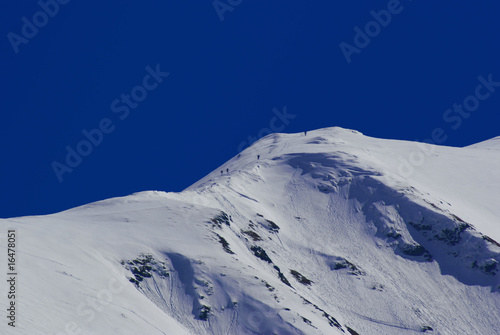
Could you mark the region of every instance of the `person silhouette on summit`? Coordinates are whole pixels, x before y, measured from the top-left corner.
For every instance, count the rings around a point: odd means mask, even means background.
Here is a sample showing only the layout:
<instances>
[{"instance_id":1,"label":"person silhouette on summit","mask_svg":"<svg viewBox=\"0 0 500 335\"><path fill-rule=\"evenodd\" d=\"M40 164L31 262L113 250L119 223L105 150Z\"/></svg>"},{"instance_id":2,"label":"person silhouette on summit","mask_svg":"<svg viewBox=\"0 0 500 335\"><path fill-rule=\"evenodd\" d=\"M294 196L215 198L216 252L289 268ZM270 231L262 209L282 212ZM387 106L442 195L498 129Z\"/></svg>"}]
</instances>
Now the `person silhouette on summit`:
<instances>
[{"instance_id":1,"label":"person silhouette on summit","mask_svg":"<svg viewBox=\"0 0 500 335\"><path fill-rule=\"evenodd\" d=\"M260 159L260 155L257 155L257 159Z\"/></svg>"}]
</instances>

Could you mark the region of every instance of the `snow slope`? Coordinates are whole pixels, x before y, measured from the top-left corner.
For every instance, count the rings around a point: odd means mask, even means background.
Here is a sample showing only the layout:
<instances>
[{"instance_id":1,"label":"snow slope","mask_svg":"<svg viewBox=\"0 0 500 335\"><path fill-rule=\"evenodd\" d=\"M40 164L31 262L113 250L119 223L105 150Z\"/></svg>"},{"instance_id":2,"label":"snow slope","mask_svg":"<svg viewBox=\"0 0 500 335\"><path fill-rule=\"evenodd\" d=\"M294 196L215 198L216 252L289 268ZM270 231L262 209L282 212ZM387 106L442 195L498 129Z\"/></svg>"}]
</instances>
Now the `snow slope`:
<instances>
[{"instance_id":1,"label":"snow slope","mask_svg":"<svg viewBox=\"0 0 500 335\"><path fill-rule=\"evenodd\" d=\"M0 220L2 231L15 227L18 234L18 321L15 330L1 322L0 334L417 334L497 334L500 327L500 234L500 162L498 138L464 148L454 148L367 137L355 131L338 128L326 128L302 134L272 134L262 139L181 193L144 192L94 203L51 215ZM7 306L6 295L1 294L0 306ZM6 233L2 233L0 244L4 249ZM0 266L6 269L6 258L1 257Z\"/></svg>"},{"instance_id":2,"label":"snow slope","mask_svg":"<svg viewBox=\"0 0 500 335\"><path fill-rule=\"evenodd\" d=\"M475 144L467 147L469 148L473 148L489 150L500 150L500 136L494 138Z\"/></svg>"}]
</instances>

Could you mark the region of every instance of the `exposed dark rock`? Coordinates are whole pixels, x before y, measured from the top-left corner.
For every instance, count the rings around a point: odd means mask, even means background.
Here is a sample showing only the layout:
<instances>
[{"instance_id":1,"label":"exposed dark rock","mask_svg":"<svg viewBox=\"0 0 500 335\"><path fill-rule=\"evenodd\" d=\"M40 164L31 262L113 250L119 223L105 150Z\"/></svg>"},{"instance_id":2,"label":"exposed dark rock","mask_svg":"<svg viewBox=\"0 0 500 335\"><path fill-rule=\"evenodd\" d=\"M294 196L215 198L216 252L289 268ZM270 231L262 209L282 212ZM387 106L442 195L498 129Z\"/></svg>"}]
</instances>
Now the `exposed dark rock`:
<instances>
[{"instance_id":1,"label":"exposed dark rock","mask_svg":"<svg viewBox=\"0 0 500 335\"><path fill-rule=\"evenodd\" d=\"M154 259L152 255L148 254L141 254L139 257L133 260L123 261L121 263L126 269L130 270L133 275L134 276L129 278L129 281L139 286L142 281L146 278L151 278L153 273L157 273L161 277L168 277L169 274L165 266L164 262L159 262Z\"/></svg>"},{"instance_id":2,"label":"exposed dark rock","mask_svg":"<svg viewBox=\"0 0 500 335\"><path fill-rule=\"evenodd\" d=\"M281 271L279 267L275 265L274 268L278 271L278 275L281 281L285 284L290 287L292 287L289 281L288 280Z\"/></svg>"},{"instance_id":3,"label":"exposed dark rock","mask_svg":"<svg viewBox=\"0 0 500 335\"><path fill-rule=\"evenodd\" d=\"M234 252L230 249L229 244L223 237L218 234L216 234L219 238L219 243L221 243L223 247L224 251L230 254L234 254Z\"/></svg>"},{"instance_id":4,"label":"exposed dark rock","mask_svg":"<svg viewBox=\"0 0 500 335\"><path fill-rule=\"evenodd\" d=\"M290 273L295 277L298 282L304 285L311 285L312 283L313 282L301 274L297 271L295 270L291 270Z\"/></svg>"},{"instance_id":5,"label":"exposed dark rock","mask_svg":"<svg viewBox=\"0 0 500 335\"><path fill-rule=\"evenodd\" d=\"M459 225L452 230L452 229L447 228L442 230L440 234L433 236L437 239L446 242L448 245L453 246L457 244L461 241L461 235L466 229L470 227L470 225L466 223L460 223Z\"/></svg>"},{"instance_id":6,"label":"exposed dark rock","mask_svg":"<svg viewBox=\"0 0 500 335\"><path fill-rule=\"evenodd\" d=\"M279 232L280 228L280 227L273 222L274 221L268 220L266 218L265 222L266 221L268 227L267 227L270 232L275 233Z\"/></svg>"},{"instance_id":7,"label":"exposed dark rock","mask_svg":"<svg viewBox=\"0 0 500 335\"><path fill-rule=\"evenodd\" d=\"M222 224L224 224L228 226L230 226L230 219L229 217L225 212L221 211L222 212L213 218L211 220L212 223L219 228L222 228Z\"/></svg>"},{"instance_id":8,"label":"exposed dark rock","mask_svg":"<svg viewBox=\"0 0 500 335\"><path fill-rule=\"evenodd\" d=\"M346 327L346 328L349 332L351 335L360 335L360 334L351 328L347 326Z\"/></svg>"},{"instance_id":9,"label":"exposed dark rock","mask_svg":"<svg viewBox=\"0 0 500 335\"><path fill-rule=\"evenodd\" d=\"M264 249L259 246L252 246L250 249L252 250L255 256L269 263L272 263L272 261L267 254Z\"/></svg>"},{"instance_id":10,"label":"exposed dark rock","mask_svg":"<svg viewBox=\"0 0 500 335\"><path fill-rule=\"evenodd\" d=\"M421 332L432 331L433 331L433 328L429 326L424 326L421 328Z\"/></svg>"},{"instance_id":11,"label":"exposed dark rock","mask_svg":"<svg viewBox=\"0 0 500 335\"><path fill-rule=\"evenodd\" d=\"M333 264L330 265L331 270L335 270L348 269L348 273L352 275L365 275L365 272L363 271L353 264L345 259L341 258L338 261Z\"/></svg>"},{"instance_id":12,"label":"exposed dark rock","mask_svg":"<svg viewBox=\"0 0 500 335\"><path fill-rule=\"evenodd\" d=\"M207 321L210 314L211 308L211 307L204 305L202 305L200 309L199 319L205 321Z\"/></svg>"},{"instance_id":13,"label":"exposed dark rock","mask_svg":"<svg viewBox=\"0 0 500 335\"><path fill-rule=\"evenodd\" d=\"M245 230L247 231L242 230L241 232L251 237L253 241L261 241L262 239L260 235L255 232L251 230Z\"/></svg>"}]
</instances>

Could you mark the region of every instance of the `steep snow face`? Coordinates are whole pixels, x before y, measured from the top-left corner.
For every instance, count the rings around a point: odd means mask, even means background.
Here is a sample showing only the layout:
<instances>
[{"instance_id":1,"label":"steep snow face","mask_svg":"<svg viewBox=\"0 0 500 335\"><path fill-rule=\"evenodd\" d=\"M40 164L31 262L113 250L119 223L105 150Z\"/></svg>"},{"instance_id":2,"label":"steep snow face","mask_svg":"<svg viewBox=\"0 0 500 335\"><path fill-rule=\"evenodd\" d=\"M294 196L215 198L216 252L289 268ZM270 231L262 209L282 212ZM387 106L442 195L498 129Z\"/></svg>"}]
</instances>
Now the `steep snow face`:
<instances>
[{"instance_id":1,"label":"steep snow face","mask_svg":"<svg viewBox=\"0 0 500 335\"><path fill-rule=\"evenodd\" d=\"M450 148L366 137L358 132L339 128L328 128L299 134L272 134L262 139L181 193L145 192L95 203L52 215L0 220L3 230L15 227L19 236L18 260L19 270L18 324L15 330L1 324L2 334L269 334L412 334L418 332L441 334L495 334L500 327L500 240L499 159L495 139L465 148ZM1 306L6 306L5 297L0 297Z\"/></svg>"}]
</instances>

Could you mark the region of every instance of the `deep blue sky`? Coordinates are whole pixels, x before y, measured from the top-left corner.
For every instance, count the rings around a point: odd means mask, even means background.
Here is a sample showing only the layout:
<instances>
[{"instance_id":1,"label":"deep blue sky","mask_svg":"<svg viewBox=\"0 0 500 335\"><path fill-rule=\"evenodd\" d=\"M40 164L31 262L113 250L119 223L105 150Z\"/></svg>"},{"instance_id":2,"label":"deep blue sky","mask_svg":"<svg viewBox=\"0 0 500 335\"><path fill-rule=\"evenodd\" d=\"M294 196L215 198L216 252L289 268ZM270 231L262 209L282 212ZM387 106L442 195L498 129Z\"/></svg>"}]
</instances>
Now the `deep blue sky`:
<instances>
[{"instance_id":1,"label":"deep blue sky","mask_svg":"<svg viewBox=\"0 0 500 335\"><path fill-rule=\"evenodd\" d=\"M301 0L272 2L243 0L220 18L211 1L117 1L113 2L73 1L60 6L59 11L44 24L40 5L33 0L3 1L0 10L1 41L0 190L0 217L51 213L98 200L145 190L180 191L238 153L239 144L269 125L275 108L296 115L282 132L295 132L333 126L356 129L370 136L410 140L425 140L437 126L449 136L444 145L463 146L499 135L500 87L489 96L456 130L443 120L444 111L475 93L479 74L500 82L500 3L493 1L442 1L402 0L389 24L373 37L368 45L352 55L349 65L339 46L342 41L354 45L355 25L363 29L373 18L369 11L379 11L395 5L389 1L324 1ZM60 183L51 165L55 161L65 164L67 146L74 148L85 138L81 131L94 129L107 117L114 128L71 173L64 173ZM155 68L157 64L169 75L122 121L123 113L113 113L110 104L142 83L148 66ZM33 23L33 14L41 26L36 34L17 44L17 54L9 39L9 32L22 37L23 16Z\"/></svg>"}]
</instances>

